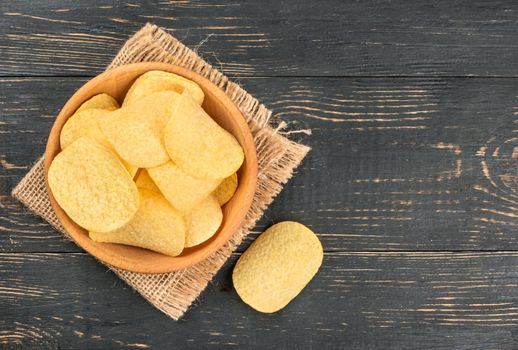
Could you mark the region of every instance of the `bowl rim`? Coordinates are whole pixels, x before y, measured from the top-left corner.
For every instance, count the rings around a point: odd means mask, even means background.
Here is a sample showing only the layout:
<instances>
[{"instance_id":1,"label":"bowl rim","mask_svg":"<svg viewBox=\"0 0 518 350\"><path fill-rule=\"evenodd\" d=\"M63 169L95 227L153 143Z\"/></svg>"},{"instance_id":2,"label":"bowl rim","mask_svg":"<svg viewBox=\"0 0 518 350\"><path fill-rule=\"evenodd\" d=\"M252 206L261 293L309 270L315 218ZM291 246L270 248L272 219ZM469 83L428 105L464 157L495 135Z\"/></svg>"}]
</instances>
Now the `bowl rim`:
<instances>
[{"instance_id":1,"label":"bowl rim","mask_svg":"<svg viewBox=\"0 0 518 350\"><path fill-rule=\"evenodd\" d=\"M172 64L157 62L141 62L121 66L105 71L91 79L81 86L66 102L55 119L48 138L44 155L44 166L45 184L49 199L59 221L65 229L67 236L88 253L109 266L137 273L167 273L189 267L205 259L227 243L235 232L240 229L252 204L257 184L258 167L256 150L254 140L249 126L243 114L227 94L218 86L200 74L186 68ZM108 78L126 72L143 71L134 78L152 70L162 70L174 73L199 83L205 87L209 87L212 94L221 101L226 110L226 114L230 115L239 128L243 141L241 145L245 153L245 160L249 174L246 185L248 190L244 196L244 202L239 202L237 207L241 209L236 220L229 222L226 230L222 230L224 221L214 238L205 243L191 254L175 257L167 257L170 263L166 264L133 264L114 253L112 249L107 247L115 244L93 242L86 233L86 239L92 241L89 243L85 242L85 235L78 232L86 230L73 222L56 201L48 184L48 170L54 158L61 150L59 143L60 132L65 122L76 111L80 104L98 93L88 94ZM240 182L238 188L244 184Z\"/></svg>"}]
</instances>

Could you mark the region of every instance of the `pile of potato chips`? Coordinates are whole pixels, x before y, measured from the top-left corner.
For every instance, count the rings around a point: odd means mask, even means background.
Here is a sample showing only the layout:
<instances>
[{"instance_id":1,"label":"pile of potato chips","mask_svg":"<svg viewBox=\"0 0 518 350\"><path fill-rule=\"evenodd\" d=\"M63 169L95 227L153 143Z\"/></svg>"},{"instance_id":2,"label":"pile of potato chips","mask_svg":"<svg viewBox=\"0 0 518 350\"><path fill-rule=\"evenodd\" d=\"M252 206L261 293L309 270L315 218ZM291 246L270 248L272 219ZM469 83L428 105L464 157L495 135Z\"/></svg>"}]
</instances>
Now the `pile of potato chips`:
<instances>
[{"instance_id":1,"label":"pile of potato chips","mask_svg":"<svg viewBox=\"0 0 518 350\"><path fill-rule=\"evenodd\" d=\"M81 105L63 126L60 137L61 151L53 160L48 173L48 182L55 199L72 220L88 231L94 241L126 244L149 249L172 256L180 255L184 248L199 245L213 236L221 224L223 216L221 206L231 199L237 187L237 172L244 160L243 150L235 138L215 122L201 107L204 97L203 91L196 83L177 75L161 71L151 71L142 75L132 84L120 108L115 99L106 94L96 95Z\"/></svg>"}]
</instances>

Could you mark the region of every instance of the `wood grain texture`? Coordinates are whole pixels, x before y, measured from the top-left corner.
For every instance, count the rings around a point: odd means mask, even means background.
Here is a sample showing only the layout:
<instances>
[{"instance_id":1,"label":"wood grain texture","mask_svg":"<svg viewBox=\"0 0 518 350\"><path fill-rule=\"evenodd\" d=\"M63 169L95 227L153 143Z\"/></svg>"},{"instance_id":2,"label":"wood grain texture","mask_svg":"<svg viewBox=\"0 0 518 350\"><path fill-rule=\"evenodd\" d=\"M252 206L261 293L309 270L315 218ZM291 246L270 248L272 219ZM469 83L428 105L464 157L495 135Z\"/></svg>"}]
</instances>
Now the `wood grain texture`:
<instances>
[{"instance_id":1,"label":"wood grain texture","mask_svg":"<svg viewBox=\"0 0 518 350\"><path fill-rule=\"evenodd\" d=\"M256 233L281 220L291 219L303 222L319 233L326 251L359 250L484 250L517 249L518 241L515 232L518 209L516 187L516 148L518 141L514 135L516 117L518 81L511 79L427 79L362 78L340 79L270 78L256 79L242 78L239 82L289 123L292 129L312 129L312 137L300 133L291 135L309 144L313 149L296 176L273 204L257 227ZM72 91L80 86L85 80L74 78L5 78L0 80L4 94L0 97L2 119L1 132L1 189L5 199L0 210L0 250L4 252L53 251L79 251L71 244L64 243L62 238L29 214L7 194L42 152L53 118ZM53 94L41 94L48 89Z\"/></svg>"},{"instance_id":2,"label":"wood grain texture","mask_svg":"<svg viewBox=\"0 0 518 350\"><path fill-rule=\"evenodd\" d=\"M53 0L38 2L37 6L31 0L3 1L0 10L0 46L2 50L1 75L94 75L102 71L126 38L149 20L166 28L188 45L196 48L200 54L220 66L226 74L233 76L287 76L300 75L323 76L365 75L498 76L518 76L516 37L518 3L511 1L480 1L444 0L431 3L401 1L317 1L301 3L297 1L203 1L114 1L78 2L70 0Z\"/></svg>"},{"instance_id":3,"label":"wood grain texture","mask_svg":"<svg viewBox=\"0 0 518 350\"><path fill-rule=\"evenodd\" d=\"M236 259L235 254L187 316L177 323L156 311L86 254L0 254L0 311L0 342L16 348L33 348L37 346L52 349L167 348L173 345L177 348L305 348L484 349L515 349L518 345L516 330L518 323L518 298L516 294L518 283L518 252L482 253L388 253L336 252L326 254L319 274L303 291L301 295L280 312L270 315L258 313L241 302L231 285L230 274Z\"/></svg>"}]
</instances>

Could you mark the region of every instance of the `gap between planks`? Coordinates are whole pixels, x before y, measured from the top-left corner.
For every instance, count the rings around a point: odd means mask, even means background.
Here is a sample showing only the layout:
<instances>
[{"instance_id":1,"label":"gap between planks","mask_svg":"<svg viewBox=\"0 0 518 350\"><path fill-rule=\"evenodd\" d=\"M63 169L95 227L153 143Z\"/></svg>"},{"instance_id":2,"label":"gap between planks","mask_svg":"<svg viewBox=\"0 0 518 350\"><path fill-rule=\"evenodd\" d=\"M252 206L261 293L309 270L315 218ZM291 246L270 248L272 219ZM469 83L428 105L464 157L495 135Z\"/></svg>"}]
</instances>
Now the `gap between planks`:
<instances>
[{"instance_id":1,"label":"gap between planks","mask_svg":"<svg viewBox=\"0 0 518 350\"><path fill-rule=\"evenodd\" d=\"M373 255L377 254L392 255L419 254L426 255L442 254L446 253L455 254L476 254L483 255L506 254L518 254L518 250L342 250L324 250L324 255L345 255L349 254L354 255ZM37 254L54 255L70 255L87 256L91 254L85 252L61 251L22 251L24 252L17 251L15 252L0 252L0 259L2 256L23 255ZM242 252L233 252L232 255L237 256L242 254Z\"/></svg>"}]
</instances>

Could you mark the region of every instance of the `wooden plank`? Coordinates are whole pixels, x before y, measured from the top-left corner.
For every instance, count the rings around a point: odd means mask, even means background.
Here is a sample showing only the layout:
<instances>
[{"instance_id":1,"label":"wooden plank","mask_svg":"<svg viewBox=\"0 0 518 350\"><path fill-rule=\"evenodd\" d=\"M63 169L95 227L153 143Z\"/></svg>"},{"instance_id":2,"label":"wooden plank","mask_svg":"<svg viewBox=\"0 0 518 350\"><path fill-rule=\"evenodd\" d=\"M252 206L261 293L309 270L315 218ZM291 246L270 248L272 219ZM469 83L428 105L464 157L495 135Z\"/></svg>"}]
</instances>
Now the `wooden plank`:
<instances>
[{"instance_id":1,"label":"wooden plank","mask_svg":"<svg viewBox=\"0 0 518 350\"><path fill-rule=\"evenodd\" d=\"M518 79L331 79L274 78L254 79L241 78L239 82L290 124L291 129L312 129L312 136L299 133L290 135L310 145L313 150L290 182L256 227L257 233L277 221L289 219L302 221L319 233L327 251L362 250L518 250L518 239L515 234L518 214L516 164L518 140L515 135ZM0 251L7 252L79 251L73 244L64 242L60 235L26 212L24 208L9 196L10 191L44 149L46 138L54 117L69 94L83 83L84 79L72 78L0 78L1 89L0 192L2 203L0 210Z\"/></svg>"},{"instance_id":2,"label":"wooden plank","mask_svg":"<svg viewBox=\"0 0 518 350\"><path fill-rule=\"evenodd\" d=\"M95 75L106 66L126 38L148 21L166 28L231 76L385 76L389 75L434 76L518 76L516 37L518 26L516 19L517 3L512 1L487 1L467 2L460 0L442 0L431 3L402 1L345 1L335 0L306 2L288 1L202 1L114 2L105 0L94 3L65 0L52 0L41 2L36 6L29 0L1 2L0 47L2 51L0 75Z\"/></svg>"},{"instance_id":3,"label":"wooden plank","mask_svg":"<svg viewBox=\"0 0 518 350\"><path fill-rule=\"evenodd\" d=\"M518 252L482 253L389 253L335 252L326 255L321 270L301 295L280 312L270 315L257 313L240 301L231 284L231 272L236 256L228 263L198 302L196 307L188 312L184 319L176 323L152 307L86 254L0 254L0 344L7 344L7 348L31 348L37 345L42 348L91 349L120 348L218 348L222 347L257 348L343 348L366 349L380 348L409 349L425 348L436 349L516 349L518 342L514 334L518 323L518 298L516 294L518 283Z\"/></svg>"}]
</instances>

